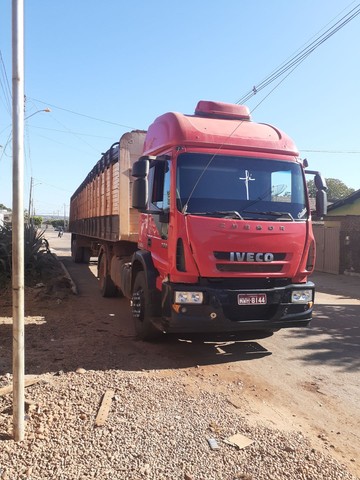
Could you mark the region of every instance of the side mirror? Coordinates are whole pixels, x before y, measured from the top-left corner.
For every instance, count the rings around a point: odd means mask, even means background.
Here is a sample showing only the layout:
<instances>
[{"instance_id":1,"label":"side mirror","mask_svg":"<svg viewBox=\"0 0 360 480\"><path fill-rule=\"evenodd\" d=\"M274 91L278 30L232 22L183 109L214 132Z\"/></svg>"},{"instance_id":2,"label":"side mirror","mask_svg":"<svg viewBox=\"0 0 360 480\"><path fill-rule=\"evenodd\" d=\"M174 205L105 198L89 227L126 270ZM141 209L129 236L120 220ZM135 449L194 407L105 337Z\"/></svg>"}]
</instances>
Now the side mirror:
<instances>
[{"instance_id":1,"label":"side mirror","mask_svg":"<svg viewBox=\"0 0 360 480\"><path fill-rule=\"evenodd\" d=\"M316 195L316 212L318 217L320 218L326 215L327 213L327 188L326 181L318 171L315 175L314 180L315 185L317 190Z\"/></svg>"},{"instance_id":2,"label":"side mirror","mask_svg":"<svg viewBox=\"0 0 360 480\"><path fill-rule=\"evenodd\" d=\"M308 174L314 175L314 182L316 189L316 213L319 218L324 217L327 213L327 188L326 181L318 171L306 170L305 169L305 173Z\"/></svg>"},{"instance_id":3,"label":"side mirror","mask_svg":"<svg viewBox=\"0 0 360 480\"><path fill-rule=\"evenodd\" d=\"M147 176L149 172L149 157L140 157L140 159L135 162L132 167L132 176L136 178L133 184L132 195L132 207L140 211L146 211L147 207L148 199L148 185Z\"/></svg>"},{"instance_id":4,"label":"side mirror","mask_svg":"<svg viewBox=\"0 0 360 480\"><path fill-rule=\"evenodd\" d=\"M148 183L146 178L140 177L135 180L133 184L132 195L132 207L140 211L144 211L147 209L148 197Z\"/></svg>"},{"instance_id":5,"label":"side mirror","mask_svg":"<svg viewBox=\"0 0 360 480\"><path fill-rule=\"evenodd\" d=\"M314 183L317 190L320 190L327 191L327 188L326 181L318 171L315 175L314 179Z\"/></svg>"},{"instance_id":6,"label":"side mirror","mask_svg":"<svg viewBox=\"0 0 360 480\"><path fill-rule=\"evenodd\" d=\"M132 176L138 178L144 178L148 175L149 171L149 161L146 160L142 158L141 158L135 162L134 163L132 167Z\"/></svg>"},{"instance_id":7,"label":"side mirror","mask_svg":"<svg viewBox=\"0 0 360 480\"><path fill-rule=\"evenodd\" d=\"M316 211L317 215L319 218L325 216L327 213L327 194L325 190L318 190L316 193Z\"/></svg>"}]
</instances>

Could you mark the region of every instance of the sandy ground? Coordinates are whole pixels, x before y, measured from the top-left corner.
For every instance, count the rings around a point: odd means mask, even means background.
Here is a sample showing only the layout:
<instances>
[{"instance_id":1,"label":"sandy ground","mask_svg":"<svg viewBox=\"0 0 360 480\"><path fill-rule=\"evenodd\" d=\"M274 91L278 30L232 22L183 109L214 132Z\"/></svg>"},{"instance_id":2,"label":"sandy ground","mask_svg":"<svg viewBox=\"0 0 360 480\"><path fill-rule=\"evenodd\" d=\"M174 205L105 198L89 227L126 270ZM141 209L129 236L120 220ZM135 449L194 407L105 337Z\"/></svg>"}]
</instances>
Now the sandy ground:
<instances>
[{"instance_id":1,"label":"sandy ground","mask_svg":"<svg viewBox=\"0 0 360 480\"><path fill-rule=\"evenodd\" d=\"M360 278L316 274L313 279L318 286L315 317L310 328L283 330L268 338L257 339L221 336L207 338L194 336L183 338L169 336L157 343L149 344L138 341L135 337L128 301L122 298L103 299L98 290L95 262L89 266L73 264L69 257L70 236L66 234L59 240L54 232L49 232L48 237L51 245L64 263L77 286L79 294L75 296L67 289L59 286L48 293L41 287L27 290L26 317L26 372L30 374L44 374L49 372L74 371L80 367L100 372L110 369L141 371L157 371L159 376L176 378L186 371L188 392L200 389L225 393L233 404L249 422L286 430L301 431L316 449L330 454L355 475L360 476L360 416L358 406L360 395L360 329L359 325L360 303ZM11 371L11 302L3 291L0 298L0 376Z\"/></svg>"}]
</instances>

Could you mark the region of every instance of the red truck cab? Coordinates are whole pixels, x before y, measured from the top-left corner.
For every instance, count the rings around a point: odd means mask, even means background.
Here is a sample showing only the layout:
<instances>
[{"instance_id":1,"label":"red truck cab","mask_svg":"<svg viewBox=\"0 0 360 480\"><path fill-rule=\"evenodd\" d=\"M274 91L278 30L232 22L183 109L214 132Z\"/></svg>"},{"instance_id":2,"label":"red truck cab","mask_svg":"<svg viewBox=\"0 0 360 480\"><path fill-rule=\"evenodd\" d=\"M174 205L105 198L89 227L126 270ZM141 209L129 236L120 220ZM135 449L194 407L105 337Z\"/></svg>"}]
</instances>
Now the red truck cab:
<instances>
[{"instance_id":1,"label":"red truck cab","mask_svg":"<svg viewBox=\"0 0 360 480\"><path fill-rule=\"evenodd\" d=\"M138 249L126 267L130 273L131 294L133 314L139 335L143 338L150 338L160 332L214 332L248 330L274 331L286 327L306 326L311 320L314 297L314 284L307 279L314 267L315 246L305 175L305 166L294 143L285 133L270 125L252 122L247 107L217 102L199 101L194 116L168 112L155 120L146 134L143 156L133 165L133 207L140 211ZM326 201L325 184L318 173L315 182L318 187L318 212L324 214Z\"/></svg>"}]
</instances>

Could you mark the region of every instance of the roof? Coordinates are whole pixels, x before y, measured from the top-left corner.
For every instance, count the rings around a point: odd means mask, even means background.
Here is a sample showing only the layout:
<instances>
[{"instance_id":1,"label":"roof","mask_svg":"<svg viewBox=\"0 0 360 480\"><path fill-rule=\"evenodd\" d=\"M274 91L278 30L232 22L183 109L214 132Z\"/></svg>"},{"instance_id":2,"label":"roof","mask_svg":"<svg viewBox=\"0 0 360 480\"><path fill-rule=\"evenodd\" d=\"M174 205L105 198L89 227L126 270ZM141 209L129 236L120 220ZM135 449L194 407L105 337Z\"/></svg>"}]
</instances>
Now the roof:
<instances>
[{"instance_id":1,"label":"roof","mask_svg":"<svg viewBox=\"0 0 360 480\"><path fill-rule=\"evenodd\" d=\"M343 206L349 205L353 204L356 200L360 199L360 189L359 189L348 196L342 199L338 200L328 207L328 211L331 211Z\"/></svg>"},{"instance_id":2,"label":"roof","mask_svg":"<svg viewBox=\"0 0 360 480\"><path fill-rule=\"evenodd\" d=\"M178 146L184 146L212 148L221 146L222 150L227 149L243 150L285 155L292 157L298 157L298 150L291 138L275 127L270 125L257 123L250 121L250 116L244 113L242 117L235 107L243 109L247 107L217 102L205 102L201 101L198 105L195 115L186 115L175 112L169 112L157 118L149 128L144 147L144 154L157 154L167 148ZM203 112L204 107L208 107L209 112Z\"/></svg>"}]
</instances>

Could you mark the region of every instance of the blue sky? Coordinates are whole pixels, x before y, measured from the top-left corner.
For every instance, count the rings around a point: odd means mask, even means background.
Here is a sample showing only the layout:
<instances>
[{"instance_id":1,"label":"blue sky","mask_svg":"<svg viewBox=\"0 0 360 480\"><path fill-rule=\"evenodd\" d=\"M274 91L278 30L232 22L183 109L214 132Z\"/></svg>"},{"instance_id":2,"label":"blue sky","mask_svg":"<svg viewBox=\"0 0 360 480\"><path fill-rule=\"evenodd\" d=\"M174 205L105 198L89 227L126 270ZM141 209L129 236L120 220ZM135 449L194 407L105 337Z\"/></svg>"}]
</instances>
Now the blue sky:
<instances>
[{"instance_id":1,"label":"blue sky","mask_svg":"<svg viewBox=\"0 0 360 480\"><path fill-rule=\"evenodd\" d=\"M39 112L26 120L25 151L25 208L28 201L30 178L34 177L34 206L37 214L67 213L71 195L100 157L124 132L134 128L145 129L159 115L167 111L193 112L196 104L200 99L236 102L281 64L359 3L336 0L272 0L183 0L179 1L147 0L128 2L117 0L25 0L25 72L26 116L49 107L51 112ZM317 49L273 92L256 108L276 83L265 89L248 101L254 121L274 124L292 137L312 169L319 169L326 178L338 178L354 189L360 189L360 112L359 78L360 74L360 15ZM7 81L11 84L11 0L0 0L0 48L5 68L1 69L0 112L0 201L11 208L11 119Z\"/></svg>"}]
</instances>

